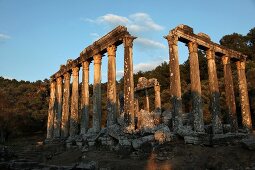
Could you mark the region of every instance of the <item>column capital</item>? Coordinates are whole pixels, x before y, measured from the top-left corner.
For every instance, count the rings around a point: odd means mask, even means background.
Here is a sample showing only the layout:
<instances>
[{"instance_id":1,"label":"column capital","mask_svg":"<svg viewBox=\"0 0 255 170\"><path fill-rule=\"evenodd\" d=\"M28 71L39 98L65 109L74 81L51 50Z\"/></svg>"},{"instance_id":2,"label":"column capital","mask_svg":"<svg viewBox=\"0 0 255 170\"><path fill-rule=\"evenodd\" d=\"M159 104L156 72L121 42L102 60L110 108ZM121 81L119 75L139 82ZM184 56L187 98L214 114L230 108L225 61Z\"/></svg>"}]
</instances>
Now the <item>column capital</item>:
<instances>
[{"instance_id":1,"label":"column capital","mask_svg":"<svg viewBox=\"0 0 255 170\"><path fill-rule=\"evenodd\" d=\"M178 45L178 35L176 34L170 33L170 34L164 37L164 38L168 40L169 45Z\"/></svg>"},{"instance_id":2,"label":"column capital","mask_svg":"<svg viewBox=\"0 0 255 170\"><path fill-rule=\"evenodd\" d=\"M160 91L160 85L155 85L154 88L155 91Z\"/></svg>"},{"instance_id":3,"label":"column capital","mask_svg":"<svg viewBox=\"0 0 255 170\"><path fill-rule=\"evenodd\" d=\"M211 49L207 49L206 52L206 56L207 60L212 60L210 59L215 60L215 56L214 49L210 48Z\"/></svg>"},{"instance_id":4,"label":"column capital","mask_svg":"<svg viewBox=\"0 0 255 170\"><path fill-rule=\"evenodd\" d=\"M117 50L116 45L111 45L107 47L107 50L108 56L116 56L116 48Z\"/></svg>"},{"instance_id":5,"label":"column capital","mask_svg":"<svg viewBox=\"0 0 255 170\"><path fill-rule=\"evenodd\" d=\"M188 42L188 45L189 53L195 53L193 52L197 53L198 51L198 44L195 42Z\"/></svg>"},{"instance_id":6,"label":"column capital","mask_svg":"<svg viewBox=\"0 0 255 170\"><path fill-rule=\"evenodd\" d=\"M246 65L245 61L239 61L241 60L237 61L236 60L237 69L240 70L245 70L245 65Z\"/></svg>"},{"instance_id":7,"label":"column capital","mask_svg":"<svg viewBox=\"0 0 255 170\"><path fill-rule=\"evenodd\" d=\"M64 79L66 80L70 80L70 73L68 72L67 71L64 75Z\"/></svg>"},{"instance_id":8,"label":"column capital","mask_svg":"<svg viewBox=\"0 0 255 170\"><path fill-rule=\"evenodd\" d=\"M94 62L94 64L101 64L102 56L102 54L97 54L93 56Z\"/></svg>"},{"instance_id":9,"label":"column capital","mask_svg":"<svg viewBox=\"0 0 255 170\"><path fill-rule=\"evenodd\" d=\"M222 58L222 62L224 66L225 65L230 64L230 57L228 55L224 55Z\"/></svg>"},{"instance_id":10,"label":"column capital","mask_svg":"<svg viewBox=\"0 0 255 170\"><path fill-rule=\"evenodd\" d=\"M137 37L135 37L128 35L126 36L124 36L123 39L124 47L131 47L132 49L133 45L133 40Z\"/></svg>"},{"instance_id":11,"label":"column capital","mask_svg":"<svg viewBox=\"0 0 255 170\"><path fill-rule=\"evenodd\" d=\"M79 69L81 68L77 67L73 67L75 68L72 68L72 75L74 76L78 76L79 74Z\"/></svg>"},{"instance_id":12,"label":"column capital","mask_svg":"<svg viewBox=\"0 0 255 170\"><path fill-rule=\"evenodd\" d=\"M85 61L83 61L82 64L82 69L85 70L89 70L89 66L91 62L92 61L87 60Z\"/></svg>"},{"instance_id":13,"label":"column capital","mask_svg":"<svg viewBox=\"0 0 255 170\"><path fill-rule=\"evenodd\" d=\"M57 83L58 84L62 82L62 77L61 76L56 79Z\"/></svg>"}]
</instances>

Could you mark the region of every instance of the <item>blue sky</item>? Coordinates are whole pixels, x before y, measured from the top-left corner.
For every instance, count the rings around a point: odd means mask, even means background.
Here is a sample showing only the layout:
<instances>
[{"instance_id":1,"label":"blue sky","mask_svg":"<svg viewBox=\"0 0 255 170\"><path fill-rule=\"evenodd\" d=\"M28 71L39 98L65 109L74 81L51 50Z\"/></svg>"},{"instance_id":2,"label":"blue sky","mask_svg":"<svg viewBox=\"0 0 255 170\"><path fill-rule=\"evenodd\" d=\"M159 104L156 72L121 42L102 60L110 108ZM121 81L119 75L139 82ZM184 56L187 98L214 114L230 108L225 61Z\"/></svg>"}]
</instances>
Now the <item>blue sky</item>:
<instances>
[{"instance_id":1,"label":"blue sky","mask_svg":"<svg viewBox=\"0 0 255 170\"><path fill-rule=\"evenodd\" d=\"M255 0L215 0L211 1L199 0L180 0L176 1L164 0L95 0L91 1L79 0L8 0L0 0L0 76L22 80L34 81L48 78L59 69L60 64L65 64L67 59L74 59L78 57L80 52L94 41L108 32L116 26L120 24L127 26L131 34L138 37L134 42L134 71L140 70L145 71L155 67L164 61L168 61L168 48L167 41L162 37L179 24L185 24L193 27L195 33L203 32L209 35L214 42L219 42L222 36L236 32L242 34L246 34L251 28L255 27ZM119 78L123 70L123 47L119 46L117 52L117 74ZM187 49L183 44L180 44L180 61L182 62L186 60L188 56ZM107 57L103 57L102 80L106 82L107 76ZM91 68L90 80L93 81L93 62Z\"/></svg>"}]
</instances>

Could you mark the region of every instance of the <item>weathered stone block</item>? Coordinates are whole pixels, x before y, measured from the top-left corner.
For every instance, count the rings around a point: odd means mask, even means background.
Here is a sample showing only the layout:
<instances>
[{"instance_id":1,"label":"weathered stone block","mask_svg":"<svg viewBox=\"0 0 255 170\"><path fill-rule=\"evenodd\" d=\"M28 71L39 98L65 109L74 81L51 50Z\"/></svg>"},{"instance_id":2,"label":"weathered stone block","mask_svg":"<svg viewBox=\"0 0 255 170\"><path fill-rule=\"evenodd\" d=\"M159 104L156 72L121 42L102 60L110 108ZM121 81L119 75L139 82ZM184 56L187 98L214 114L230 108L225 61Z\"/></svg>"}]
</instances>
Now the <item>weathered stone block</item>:
<instances>
[{"instance_id":1,"label":"weathered stone block","mask_svg":"<svg viewBox=\"0 0 255 170\"><path fill-rule=\"evenodd\" d=\"M146 136L136 139L132 140L132 145L134 149L137 149L141 147L141 145L147 142L153 141L154 139L154 135L148 135L150 136Z\"/></svg>"},{"instance_id":2,"label":"weathered stone block","mask_svg":"<svg viewBox=\"0 0 255 170\"><path fill-rule=\"evenodd\" d=\"M170 131L170 129L166 126L158 130L154 133L154 137L156 141L157 141L161 144L165 142L168 142L172 140L173 136Z\"/></svg>"}]
</instances>

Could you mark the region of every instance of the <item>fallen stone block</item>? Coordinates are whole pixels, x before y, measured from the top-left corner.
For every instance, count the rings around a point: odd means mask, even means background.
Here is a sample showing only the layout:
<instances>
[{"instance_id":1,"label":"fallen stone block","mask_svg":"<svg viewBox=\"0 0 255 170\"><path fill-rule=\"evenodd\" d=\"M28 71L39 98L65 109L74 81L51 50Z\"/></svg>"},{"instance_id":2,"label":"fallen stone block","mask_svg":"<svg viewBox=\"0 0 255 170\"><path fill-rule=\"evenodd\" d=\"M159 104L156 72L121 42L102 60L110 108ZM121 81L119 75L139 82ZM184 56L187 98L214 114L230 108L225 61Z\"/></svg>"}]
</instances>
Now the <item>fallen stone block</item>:
<instances>
[{"instance_id":1,"label":"fallen stone block","mask_svg":"<svg viewBox=\"0 0 255 170\"><path fill-rule=\"evenodd\" d=\"M137 149L141 147L141 145L147 142L153 141L154 139L154 135L148 135L150 136L146 136L136 139L132 140L132 145L134 149Z\"/></svg>"},{"instance_id":2,"label":"fallen stone block","mask_svg":"<svg viewBox=\"0 0 255 170\"><path fill-rule=\"evenodd\" d=\"M161 144L165 142L168 142L172 140L173 136L173 134L171 134L170 129L166 126L158 130L154 133L154 136L155 140Z\"/></svg>"},{"instance_id":3,"label":"fallen stone block","mask_svg":"<svg viewBox=\"0 0 255 170\"><path fill-rule=\"evenodd\" d=\"M252 139L243 139L241 142L242 146L247 149L250 150L254 151L255 149L255 140L251 138Z\"/></svg>"}]
</instances>

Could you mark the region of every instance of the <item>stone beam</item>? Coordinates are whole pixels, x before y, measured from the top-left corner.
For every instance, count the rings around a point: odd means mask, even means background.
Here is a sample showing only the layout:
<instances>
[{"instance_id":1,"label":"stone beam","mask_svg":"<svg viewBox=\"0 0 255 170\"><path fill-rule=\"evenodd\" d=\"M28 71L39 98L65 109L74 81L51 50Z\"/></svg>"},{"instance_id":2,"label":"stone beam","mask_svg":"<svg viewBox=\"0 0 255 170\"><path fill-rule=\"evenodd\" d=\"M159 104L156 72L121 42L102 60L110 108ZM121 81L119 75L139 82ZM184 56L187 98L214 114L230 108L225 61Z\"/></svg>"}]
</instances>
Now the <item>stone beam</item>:
<instances>
[{"instance_id":1,"label":"stone beam","mask_svg":"<svg viewBox=\"0 0 255 170\"><path fill-rule=\"evenodd\" d=\"M176 29L171 30L169 34L175 34L178 38L179 41L186 43L191 42L195 42L198 44L199 48L206 50L209 49L214 49L215 53L222 55L227 55L231 57L236 59L241 60L245 59L247 56L237 51L232 50L225 47L216 43L212 42L210 39L210 37L203 33L195 34L194 35L193 30L191 27L184 25L180 25L175 28Z\"/></svg>"},{"instance_id":2,"label":"stone beam","mask_svg":"<svg viewBox=\"0 0 255 170\"><path fill-rule=\"evenodd\" d=\"M52 79L56 79L57 77L61 76L66 72L71 71L73 67L81 66L83 61L86 61L90 59L93 59L93 56L99 53L103 54L104 53L107 51L107 47L114 44L114 45L118 46L119 45L123 42L123 37L130 35L126 27L122 26L119 26L98 40L96 41L91 45L87 47L81 52L79 57L61 68L60 70L51 76Z\"/></svg>"}]
</instances>

